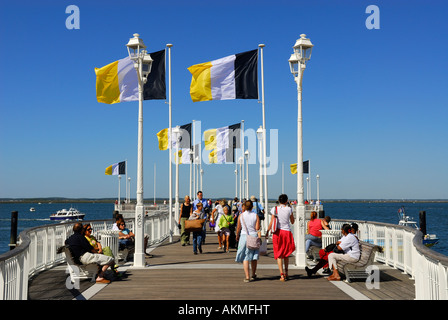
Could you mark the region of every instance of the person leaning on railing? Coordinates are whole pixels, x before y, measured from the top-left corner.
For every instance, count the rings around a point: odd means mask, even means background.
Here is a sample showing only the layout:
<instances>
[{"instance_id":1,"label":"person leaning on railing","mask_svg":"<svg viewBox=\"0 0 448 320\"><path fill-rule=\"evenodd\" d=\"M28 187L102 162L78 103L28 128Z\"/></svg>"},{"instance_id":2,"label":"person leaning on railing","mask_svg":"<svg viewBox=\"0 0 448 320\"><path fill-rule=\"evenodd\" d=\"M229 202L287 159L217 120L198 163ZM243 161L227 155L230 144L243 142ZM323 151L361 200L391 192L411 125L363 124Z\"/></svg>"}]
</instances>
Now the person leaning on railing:
<instances>
[{"instance_id":1,"label":"person leaning on railing","mask_svg":"<svg viewBox=\"0 0 448 320\"><path fill-rule=\"evenodd\" d=\"M82 223L74 223L73 230L73 234L67 239L66 239L65 243L69 248L75 262L79 264L86 265L95 263L100 266L98 276L96 280L97 283L108 283L111 281L104 278L104 274L108 268L113 266L115 263L113 258L105 255L104 254L94 253L94 249L86 238L82 233L83 227Z\"/></svg>"}]
</instances>

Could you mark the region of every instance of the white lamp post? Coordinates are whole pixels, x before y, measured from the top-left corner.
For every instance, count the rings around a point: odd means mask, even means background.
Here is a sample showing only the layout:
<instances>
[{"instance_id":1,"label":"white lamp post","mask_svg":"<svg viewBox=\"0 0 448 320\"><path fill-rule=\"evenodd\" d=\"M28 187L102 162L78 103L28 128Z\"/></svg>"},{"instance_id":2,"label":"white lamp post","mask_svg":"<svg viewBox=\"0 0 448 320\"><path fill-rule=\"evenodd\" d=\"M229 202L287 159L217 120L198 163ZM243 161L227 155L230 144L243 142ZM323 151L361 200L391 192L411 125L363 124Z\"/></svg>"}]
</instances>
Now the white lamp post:
<instances>
[{"instance_id":1,"label":"white lamp post","mask_svg":"<svg viewBox=\"0 0 448 320\"><path fill-rule=\"evenodd\" d=\"M311 192L310 181L309 177L306 178L307 184L307 199L309 203L311 199L310 194Z\"/></svg>"},{"instance_id":2,"label":"white lamp post","mask_svg":"<svg viewBox=\"0 0 448 320\"><path fill-rule=\"evenodd\" d=\"M190 179L189 192L190 200L191 198L193 202L194 200L194 199L192 191L193 182L192 179L192 169L193 161L192 161L194 154L194 152L190 149L189 153L190 159ZM194 190L193 191L194 193Z\"/></svg>"},{"instance_id":3,"label":"white lamp post","mask_svg":"<svg viewBox=\"0 0 448 320\"><path fill-rule=\"evenodd\" d=\"M129 185L128 190L128 203L130 203L130 193L131 195L130 187L131 183L130 185L131 178L129 176L128 179L128 187Z\"/></svg>"},{"instance_id":4,"label":"white lamp post","mask_svg":"<svg viewBox=\"0 0 448 320\"><path fill-rule=\"evenodd\" d=\"M240 200L241 202L244 197L243 186L243 173L242 169L243 163L243 158L241 155L238 160L238 161L240 165Z\"/></svg>"},{"instance_id":5,"label":"white lamp post","mask_svg":"<svg viewBox=\"0 0 448 320\"><path fill-rule=\"evenodd\" d=\"M265 206L263 193L263 175L264 155L263 145L264 146L263 140L264 136L264 131L262 126L260 126L257 130L257 138L259 142L259 195L260 193L259 202L264 206ZM265 219L263 222L263 230L267 230L268 225L269 223L269 218L268 209L269 208L265 207Z\"/></svg>"},{"instance_id":6,"label":"white lamp post","mask_svg":"<svg viewBox=\"0 0 448 320\"><path fill-rule=\"evenodd\" d=\"M234 169L235 177L235 198L239 197L238 196L238 177L237 162L235 162L235 171Z\"/></svg>"},{"instance_id":7,"label":"white lamp post","mask_svg":"<svg viewBox=\"0 0 448 320\"><path fill-rule=\"evenodd\" d=\"M137 175L137 201L135 215L135 224L134 226L135 240L134 267L143 267L147 264L145 263L144 242L144 216L143 193L143 87L151 70L152 63L152 59L145 49L147 48L139 37L140 36L136 32L126 45L130 59L134 61L134 66L137 72L138 81L139 103L138 126L138 152Z\"/></svg>"},{"instance_id":8,"label":"white lamp post","mask_svg":"<svg viewBox=\"0 0 448 320\"><path fill-rule=\"evenodd\" d=\"M199 167L199 157L195 157L194 160L195 165L194 163L195 180L194 178L195 184L194 182L195 189L195 193L196 195L199 190L200 192L199 187L199 174L200 176Z\"/></svg>"},{"instance_id":9,"label":"white lamp post","mask_svg":"<svg viewBox=\"0 0 448 320\"><path fill-rule=\"evenodd\" d=\"M320 205L320 201L319 186L319 182L320 176L318 175L316 176L317 182L317 204Z\"/></svg>"},{"instance_id":10,"label":"white lamp post","mask_svg":"<svg viewBox=\"0 0 448 320\"><path fill-rule=\"evenodd\" d=\"M259 144L258 143L259 153L259 199L260 203L263 203L263 146L263 129L261 125L257 130L257 136Z\"/></svg>"},{"instance_id":11,"label":"white lamp post","mask_svg":"<svg viewBox=\"0 0 448 320\"><path fill-rule=\"evenodd\" d=\"M249 163L250 153L247 149L245 152L246 164L246 199L248 199L250 198L249 191Z\"/></svg>"},{"instance_id":12,"label":"white lamp post","mask_svg":"<svg viewBox=\"0 0 448 320\"><path fill-rule=\"evenodd\" d=\"M176 149L175 154L176 168L176 172L175 193L175 217L178 216L179 212L179 144L180 128L181 127L177 126L176 127L172 129L173 137L173 138L175 142ZM177 222L180 223L180 221Z\"/></svg>"},{"instance_id":13,"label":"white lamp post","mask_svg":"<svg viewBox=\"0 0 448 320\"><path fill-rule=\"evenodd\" d=\"M121 196L120 198L121 192L120 188L121 184L121 175L118 175L118 198L119 210L121 210Z\"/></svg>"},{"instance_id":14,"label":"white lamp post","mask_svg":"<svg viewBox=\"0 0 448 320\"><path fill-rule=\"evenodd\" d=\"M305 213L304 198L303 175L303 147L302 124L302 85L303 73L306 67L306 63L310 59L313 46L310 40L306 38L306 34L302 34L293 47L294 51L289 60L290 69L297 84L298 98L297 138L297 212L296 216L295 233L297 245L296 246L296 266L303 268L306 266L305 237Z\"/></svg>"},{"instance_id":15,"label":"white lamp post","mask_svg":"<svg viewBox=\"0 0 448 320\"><path fill-rule=\"evenodd\" d=\"M201 167L200 172L200 190L203 190L203 178L204 170L202 168L202 164L200 164L200 169Z\"/></svg>"}]
</instances>

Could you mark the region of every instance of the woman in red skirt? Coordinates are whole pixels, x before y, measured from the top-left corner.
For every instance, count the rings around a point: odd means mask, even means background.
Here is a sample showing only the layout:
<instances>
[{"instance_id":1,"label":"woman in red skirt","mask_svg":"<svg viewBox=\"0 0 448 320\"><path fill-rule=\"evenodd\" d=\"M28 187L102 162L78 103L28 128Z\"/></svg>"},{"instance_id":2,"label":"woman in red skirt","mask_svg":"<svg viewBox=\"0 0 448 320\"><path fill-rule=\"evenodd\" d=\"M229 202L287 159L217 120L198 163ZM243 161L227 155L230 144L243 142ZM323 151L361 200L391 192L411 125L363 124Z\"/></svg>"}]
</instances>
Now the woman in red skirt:
<instances>
[{"instance_id":1,"label":"woman in red skirt","mask_svg":"<svg viewBox=\"0 0 448 320\"><path fill-rule=\"evenodd\" d=\"M277 229L273 234L273 241L274 257L277 261L280 273L280 281L285 281L288 277L289 256L295 251L295 246L290 223L293 224L295 220L293 214L292 209L288 204L288 198L286 194L279 195L280 206L274 207L271 211L272 218L266 235L267 239L275 218L278 226Z\"/></svg>"}]
</instances>

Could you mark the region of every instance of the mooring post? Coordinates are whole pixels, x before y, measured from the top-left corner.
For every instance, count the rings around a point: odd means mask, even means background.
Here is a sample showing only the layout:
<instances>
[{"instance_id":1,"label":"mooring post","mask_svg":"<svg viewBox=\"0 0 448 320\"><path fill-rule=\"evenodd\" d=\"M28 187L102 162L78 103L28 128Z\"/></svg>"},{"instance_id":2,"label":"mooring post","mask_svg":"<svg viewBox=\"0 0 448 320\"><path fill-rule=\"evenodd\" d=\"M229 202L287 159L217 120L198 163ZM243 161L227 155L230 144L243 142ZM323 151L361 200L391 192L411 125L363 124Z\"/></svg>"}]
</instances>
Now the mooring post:
<instances>
[{"instance_id":1,"label":"mooring post","mask_svg":"<svg viewBox=\"0 0 448 320\"><path fill-rule=\"evenodd\" d=\"M420 211L419 214L419 223L420 229L423 235L423 237L427 234L426 221L426 211Z\"/></svg>"},{"instance_id":2,"label":"mooring post","mask_svg":"<svg viewBox=\"0 0 448 320\"><path fill-rule=\"evenodd\" d=\"M9 247L10 245L10 250L12 250L16 247L17 239L17 235L18 217L18 211L12 211L11 214L11 227L10 238L10 242Z\"/></svg>"}]
</instances>

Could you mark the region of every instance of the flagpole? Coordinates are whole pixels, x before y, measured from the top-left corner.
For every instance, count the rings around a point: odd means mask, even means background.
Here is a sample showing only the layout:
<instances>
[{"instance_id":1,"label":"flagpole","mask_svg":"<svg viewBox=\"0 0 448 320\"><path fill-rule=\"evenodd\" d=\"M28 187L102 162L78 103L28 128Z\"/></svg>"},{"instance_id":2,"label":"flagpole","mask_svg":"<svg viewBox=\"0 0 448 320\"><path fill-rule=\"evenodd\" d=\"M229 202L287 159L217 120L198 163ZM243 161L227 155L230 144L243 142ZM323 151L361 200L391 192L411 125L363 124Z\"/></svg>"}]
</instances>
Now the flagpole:
<instances>
[{"instance_id":1,"label":"flagpole","mask_svg":"<svg viewBox=\"0 0 448 320\"><path fill-rule=\"evenodd\" d=\"M172 157L172 111L171 88L171 50L172 44L167 44L166 46L168 49L168 71L169 93L168 97L169 113L169 137L168 141L169 147L169 164L168 162L169 168L169 206L168 208L169 218L170 242L173 242L173 228L172 213L173 215L172 206L172 165L171 161ZM174 230L178 230L175 227Z\"/></svg>"},{"instance_id":2,"label":"flagpole","mask_svg":"<svg viewBox=\"0 0 448 320\"><path fill-rule=\"evenodd\" d=\"M244 127L244 120L241 120L242 136L241 134L242 144L242 157L241 155L242 160L241 173L243 184L242 194L242 198L248 199L245 194L246 186L245 176L244 161L245 144Z\"/></svg>"},{"instance_id":3,"label":"flagpole","mask_svg":"<svg viewBox=\"0 0 448 320\"><path fill-rule=\"evenodd\" d=\"M120 211L121 209L121 200L120 196L121 190L120 191L121 180L121 176L119 173L118 178L118 201Z\"/></svg>"},{"instance_id":4,"label":"flagpole","mask_svg":"<svg viewBox=\"0 0 448 320\"><path fill-rule=\"evenodd\" d=\"M189 191L189 195L192 200L193 200L192 195L192 152L190 148L189 152L190 164L190 173L189 171L190 175Z\"/></svg>"},{"instance_id":5,"label":"flagpole","mask_svg":"<svg viewBox=\"0 0 448 320\"><path fill-rule=\"evenodd\" d=\"M308 170L309 184L309 188L310 192L309 197L309 201L312 200L312 181L311 168L311 164L309 159L308 162L309 160L308 165Z\"/></svg>"},{"instance_id":6,"label":"flagpole","mask_svg":"<svg viewBox=\"0 0 448 320\"><path fill-rule=\"evenodd\" d=\"M156 205L156 163L154 163L154 205Z\"/></svg>"},{"instance_id":7,"label":"flagpole","mask_svg":"<svg viewBox=\"0 0 448 320\"><path fill-rule=\"evenodd\" d=\"M203 191L203 174L204 172L202 168L202 147L200 142L199 144L199 158L200 178L200 190ZM201 126L199 132L201 133ZM199 139L201 143L201 138L199 138Z\"/></svg>"},{"instance_id":8,"label":"flagpole","mask_svg":"<svg viewBox=\"0 0 448 320\"><path fill-rule=\"evenodd\" d=\"M266 151L267 153L266 144L266 131L265 112L265 108L264 85L264 73L263 52L263 48L266 46L263 44L259 44L261 56L261 74L262 96L262 112L263 140L263 154L264 176L264 188L265 204L264 208L266 213L270 212L269 211L268 204L268 198L267 175L267 168ZM267 214L265 215L269 218L265 219L266 223L268 223L268 221L270 216L271 215Z\"/></svg>"},{"instance_id":9,"label":"flagpole","mask_svg":"<svg viewBox=\"0 0 448 320\"><path fill-rule=\"evenodd\" d=\"M284 162L282 162L282 194L284 194Z\"/></svg>"},{"instance_id":10,"label":"flagpole","mask_svg":"<svg viewBox=\"0 0 448 320\"><path fill-rule=\"evenodd\" d=\"M234 170L235 176L235 198L239 197L238 196L238 165L237 163L238 161L235 156L235 172Z\"/></svg>"},{"instance_id":11,"label":"flagpole","mask_svg":"<svg viewBox=\"0 0 448 320\"><path fill-rule=\"evenodd\" d=\"M125 170L126 178L125 182L126 186L126 191L125 202L128 203L128 172L127 163L127 159L125 159Z\"/></svg>"},{"instance_id":12,"label":"flagpole","mask_svg":"<svg viewBox=\"0 0 448 320\"><path fill-rule=\"evenodd\" d=\"M176 151L175 155L176 163L176 174L175 193L175 213L178 214L179 212L179 136L180 132L179 130L179 126L176 126L175 131ZM180 223L180 222L181 221L177 222Z\"/></svg>"},{"instance_id":13,"label":"flagpole","mask_svg":"<svg viewBox=\"0 0 448 320\"><path fill-rule=\"evenodd\" d=\"M192 160L193 164L193 196L196 195L197 191L196 182L197 184L196 177L196 166L195 159L196 155L195 150L195 120L192 120L192 140L190 138L190 142L191 140L193 145L193 159L190 159L190 163ZM191 188L191 185L190 186ZM191 192L190 193L191 195ZM194 198L193 199L194 201Z\"/></svg>"}]
</instances>

